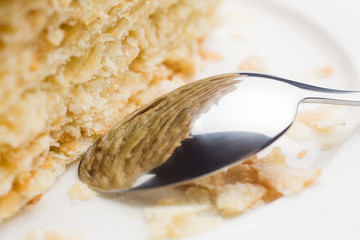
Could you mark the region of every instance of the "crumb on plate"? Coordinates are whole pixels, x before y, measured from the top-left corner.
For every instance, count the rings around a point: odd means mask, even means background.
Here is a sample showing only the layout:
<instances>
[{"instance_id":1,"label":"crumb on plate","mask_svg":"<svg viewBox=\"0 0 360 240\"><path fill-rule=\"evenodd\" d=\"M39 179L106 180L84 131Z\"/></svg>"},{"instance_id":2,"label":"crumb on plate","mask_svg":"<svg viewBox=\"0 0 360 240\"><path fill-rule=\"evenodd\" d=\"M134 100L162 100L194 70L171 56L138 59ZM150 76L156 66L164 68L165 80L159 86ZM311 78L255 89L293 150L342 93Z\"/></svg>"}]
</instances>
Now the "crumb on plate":
<instances>
[{"instance_id":1,"label":"crumb on plate","mask_svg":"<svg viewBox=\"0 0 360 240\"><path fill-rule=\"evenodd\" d=\"M249 71L262 72L266 72L266 67L264 59L256 55L253 54L251 55L241 62L238 68L239 71Z\"/></svg>"},{"instance_id":2,"label":"crumb on plate","mask_svg":"<svg viewBox=\"0 0 360 240\"><path fill-rule=\"evenodd\" d=\"M269 154L261 158L255 156L250 158L245 162L220 173L196 180L191 183L185 184L177 188L184 194L176 197L169 196L160 200L157 206L146 208L144 212L146 220L149 224L152 239L162 239L177 238L201 232L210 227L214 227L219 219L213 216L232 217L272 201L284 195L292 194L309 185L315 181L321 172L319 169L305 169L293 167L286 163L286 157L281 151L280 147L274 147Z\"/></svg>"},{"instance_id":3,"label":"crumb on plate","mask_svg":"<svg viewBox=\"0 0 360 240\"><path fill-rule=\"evenodd\" d=\"M342 109L338 106L326 106L322 105L317 108L313 110L306 111L299 113L296 119L297 120L302 123L310 127L319 132L326 133L332 133L335 128L336 127L340 125L340 126L345 124L345 120L344 118L339 111Z\"/></svg>"},{"instance_id":4,"label":"crumb on plate","mask_svg":"<svg viewBox=\"0 0 360 240\"><path fill-rule=\"evenodd\" d=\"M221 61L222 59L222 55L219 53L213 52L206 49L202 47L202 48L199 49L199 53L201 57L205 60L216 61Z\"/></svg>"},{"instance_id":5,"label":"crumb on plate","mask_svg":"<svg viewBox=\"0 0 360 240\"><path fill-rule=\"evenodd\" d=\"M266 190L263 186L249 183L238 183L232 184L226 184L219 192L216 198L216 207L220 212L222 214L226 216L232 216L237 215L243 212L262 199L262 198L266 192Z\"/></svg>"},{"instance_id":6,"label":"crumb on plate","mask_svg":"<svg viewBox=\"0 0 360 240\"><path fill-rule=\"evenodd\" d=\"M285 161L285 156L281 152L280 148L275 147L270 154L254 162L251 166L258 172L260 181L264 182L267 186L274 190L282 195L289 195L295 193L314 182L321 173L321 169L309 169L295 168L288 165Z\"/></svg>"},{"instance_id":7,"label":"crumb on plate","mask_svg":"<svg viewBox=\"0 0 360 240\"><path fill-rule=\"evenodd\" d=\"M221 220L220 218L209 215L204 214L210 207L206 205L186 205L180 206L176 205L174 206L165 206L151 207L144 210L145 219L147 220L149 224L150 238L154 240L180 238L192 235L214 227L220 224Z\"/></svg>"},{"instance_id":8,"label":"crumb on plate","mask_svg":"<svg viewBox=\"0 0 360 240\"><path fill-rule=\"evenodd\" d=\"M318 68L316 71L316 76L320 77L321 78L326 78L331 76L334 72L334 68L332 67L320 67L322 68Z\"/></svg>"},{"instance_id":9,"label":"crumb on plate","mask_svg":"<svg viewBox=\"0 0 360 240\"><path fill-rule=\"evenodd\" d=\"M25 240L38 240L38 232L34 229L29 232L28 233L25 237Z\"/></svg>"},{"instance_id":10,"label":"crumb on plate","mask_svg":"<svg viewBox=\"0 0 360 240\"><path fill-rule=\"evenodd\" d=\"M46 240L66 240L66 236L63 234L62 234L57 231L53 230L48 230L50 231L45 231L44 234Z\"/></svg>"},{"instance_id":11,"label":"crumb on plate","mask_svg":"<svg viewBox=\"0 0 360 240\"><path fill-rule=\"evenodd\" d=\"M297 155L296 154L297 158L301 159L301 158L305 157L305 156L308 152L308 150L306 149L301 150Z\"/></svg>"},{"instance_id":12,"label":"crumb on plate","mask_svg":"<svg viewBox=\"0 0 360 240\"><path fill-rule=\"evenodd\" d=\"M71 198L75 200L89 200L93 198L96 194L96 192L89 188L86 184L79 182L77 182L70 188L69 193Z\"/></svg>"},{"instance_id":13,"label":"crumb on plate","mask_svg":"<svg viewBox=\"0 0 360 240\"><path fill-rule=\"evenodd\" d=\"M32 205L37 203L41 200L42 196L42 194L39 194L36 196L27 203L30 205Z\"/></svg>"},{"instance_id":14,"label":"crumb on plate","mask_svg":"<svg viewBox=\"0 0 360 240\"><path fill-rule=\"evenodd\" d=\"M65 234L60 232L56 230L49 230L44 232L44 236L45 240L83 240L84 238L84 233L83 229L79 228L77 229L71 230L69 233Z\"/></svg>"}]
</instances>

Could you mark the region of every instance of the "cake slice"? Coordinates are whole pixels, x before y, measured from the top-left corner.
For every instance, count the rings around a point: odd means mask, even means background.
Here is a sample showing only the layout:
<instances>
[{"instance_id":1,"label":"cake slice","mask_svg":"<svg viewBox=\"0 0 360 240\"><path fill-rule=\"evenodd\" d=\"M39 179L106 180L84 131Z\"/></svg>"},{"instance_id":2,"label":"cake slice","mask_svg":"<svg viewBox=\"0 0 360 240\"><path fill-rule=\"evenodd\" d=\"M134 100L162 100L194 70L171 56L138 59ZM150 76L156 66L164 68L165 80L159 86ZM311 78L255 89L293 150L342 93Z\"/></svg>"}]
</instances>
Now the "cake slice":
<instances>
[{"instance_id":1,"label":"cake slice","mask_svg":"<svg viewBox=\"0 0 360 240\"><path fill-rule=\"evenodd\" d=\"M0 2L0 207L0 221L9 217L28 203L39 198L44 191L53 184L57 176L63 172L66 165L80 157L93 142L117 122L131 112L154 98L184 83L195 72L199 57L197 53L203 37L212 27L214 11L219 4L219 0L109 0L105 1L61 0L6 0Z\"/></svg>"}]
</instances>

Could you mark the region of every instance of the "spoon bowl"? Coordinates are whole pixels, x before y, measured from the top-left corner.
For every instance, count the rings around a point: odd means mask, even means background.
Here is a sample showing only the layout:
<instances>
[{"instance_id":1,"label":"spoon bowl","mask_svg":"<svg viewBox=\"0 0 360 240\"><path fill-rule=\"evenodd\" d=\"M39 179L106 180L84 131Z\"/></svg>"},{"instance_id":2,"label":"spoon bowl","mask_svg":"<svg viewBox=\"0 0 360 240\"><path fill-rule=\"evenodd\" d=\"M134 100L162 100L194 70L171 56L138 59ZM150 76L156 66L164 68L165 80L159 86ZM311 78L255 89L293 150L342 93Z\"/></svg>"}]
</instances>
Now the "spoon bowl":
<instances>
[{"instance_id":1,"label":"spoon bowl","mask_svg":"<svg viewBox=\"0 0 360 240\"><path fill-rule=\"evenodd\" d=\"M304 102L349 105L360 105L360 92L330 89L318 87L269 75L248 72L218 75L187 84L167 94L133 113L98 140L87 152L82 158L79 167L79 178L92 188L100 191L118 193L151 189L170 186L187 182L222 170L245 161L252 156L268 146L285 133L292 124L296 116L298 105ZM130 181L126 181L126 176L130 176ZM129 126L134 126L132 130ZM138 130L141 134L136 134Z\"/></svg>"}]
</instances>

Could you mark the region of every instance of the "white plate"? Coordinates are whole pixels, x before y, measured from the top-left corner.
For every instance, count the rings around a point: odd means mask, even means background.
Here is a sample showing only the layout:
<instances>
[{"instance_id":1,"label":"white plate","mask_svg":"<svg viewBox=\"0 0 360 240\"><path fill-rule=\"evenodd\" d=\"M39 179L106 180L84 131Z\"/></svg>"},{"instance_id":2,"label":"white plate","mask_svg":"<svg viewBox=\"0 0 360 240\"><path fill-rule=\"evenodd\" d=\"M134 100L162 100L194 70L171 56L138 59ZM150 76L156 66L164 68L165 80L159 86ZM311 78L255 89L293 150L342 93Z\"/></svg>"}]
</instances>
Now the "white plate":
<instances>
[{"instance_id":1,"label":"white plate","mask_svg":"<svg viewBox=\"0 0 360 240\"><path fill-rule=\"evenodd\" d=\"M357 19L356 1L337 1L333 3L323 0L310 1L260 0L227 0L222 10L225 14L224 23L214 32L206 43L212 51L221 53L223 57L222 62L208 62L198 77L227 72L236 72L241 61L253 54L263 58L269 73L280 76L329 87L352 88L359 86L357 70L354 66L360 63L360 47L356 45L360 40L360 34L354 30L360 29L360 23ZM360 135L357 131L342 147L337 153L319 151L313 155L318 159L326 157L333 159L325 170L318 183L294 196L279 199L265 206L223 223L220 227L189 238L192 239L265 239L360 239L360 162L358 158L360 150L356 147L360 141ZM143 202L138 199L96 197L90 201L78 202L69 199L68 192L73 183L77 180L77 163L74 163L57 181L55 185L43 197L39 203L1 225L0 230L1 239L23 239L27 233L34 229L42 233L49 230L56 230L62 233L67 233L75 229L85 229L85 239L147 239L146 224L142 215ZM318 67L335 67L334 75L325 79L319 79L314 72Z\"/></svg>"}]
</instances>

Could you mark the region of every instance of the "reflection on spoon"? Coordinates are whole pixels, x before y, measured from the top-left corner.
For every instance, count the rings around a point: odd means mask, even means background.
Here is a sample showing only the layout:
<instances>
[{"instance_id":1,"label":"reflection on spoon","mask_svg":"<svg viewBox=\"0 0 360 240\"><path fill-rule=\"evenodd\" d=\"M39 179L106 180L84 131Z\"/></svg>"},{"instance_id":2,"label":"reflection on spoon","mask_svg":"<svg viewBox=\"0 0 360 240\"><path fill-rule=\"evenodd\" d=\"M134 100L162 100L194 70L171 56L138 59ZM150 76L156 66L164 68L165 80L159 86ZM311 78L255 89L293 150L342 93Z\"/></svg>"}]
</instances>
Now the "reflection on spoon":
<instances>
[{"instance_id":1,"label":"reflection on spoon","mask_svg":"<svg viewBox=\"0 0 360 240\"><path fill-rule=\"evenodd\" d=\"M143 176L148 180L141 184L133 186L133 190L138 190L150 188L154 186L170 185L182 181L191 180L200 176L204 176L215 171L239 162L239 159L245 159L255 153L267 146L274 140L262 134L250 132L222 132L215 133L196 135L182 141L180 146L176 148L170 158L163 164L149 172L152 177Z\"/></svg>"}]
</instances>

